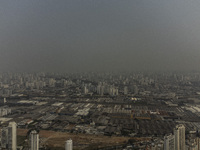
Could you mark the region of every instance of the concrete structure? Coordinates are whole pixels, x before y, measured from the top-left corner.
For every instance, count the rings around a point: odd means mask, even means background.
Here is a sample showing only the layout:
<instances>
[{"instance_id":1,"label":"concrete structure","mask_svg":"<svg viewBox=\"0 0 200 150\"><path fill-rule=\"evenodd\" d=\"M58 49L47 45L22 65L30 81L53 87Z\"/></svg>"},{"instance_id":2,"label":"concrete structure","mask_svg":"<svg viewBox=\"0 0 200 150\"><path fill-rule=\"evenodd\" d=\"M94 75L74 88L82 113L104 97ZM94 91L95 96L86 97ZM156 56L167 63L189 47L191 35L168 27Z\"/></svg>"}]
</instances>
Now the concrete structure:
<instances>
[{"instance_id":1,"label":"concrete structure","mask_svg":"<svg viewBox=\"0 0 200 150\"><path fill-rule=\"evenodd\" d=\"M17 148L17 132L16 130L17 126L15 122L10 122L8 126L9 127L6 127L2 128L1 135L2 139L1 140L1 147L5 149L12 150L16 150Z\"/></svg>"},{"instance_id":2,"label":"concrete structure","mask_svg":"<svg viewBox=\"0 0 200 150\"><path fill-rule=\"evenodd\" d=\"M181 124L177 125L174 129L175 143L175 150L185 150L185 126Z\"/></svg>"},{"instance_id":3,"label":"concrete structure","mask_svg":"<svg viewBox=\"0 0 200 150\"><path fill-rule=\"evenodd\" d=\"M31 146L31 149L29 150L39 150L39 135L34 129L30 134L30 140L31 144L30 142Z\"/></svg>"},{"instance_id":4,"label":"concrete structure","mask_svg":"<svg viewBox=\"0 0 200 150\"><path fill-rule=\"evenodd\" d=\"M8 149L11 150L16 150L17 148L17 124L14 122L10 122L8 126Z\"/></svg>"},{"instance_id":5,"label":"concrete structure","mask_svg":"<svg viewBox=\"0 0 200 150\"><path fill-rule=\"evenodd\" d=\"M65 150L72 150L73 148L73 143L71 139L70 139L66 141L65 146Z\"/></svg>"},{"instance_id":6,"label":"concrete structure","mask_svg":"<svg viewBox=\"0 0 200 150\"><path fill-rule=\"evenodd\" d=\"M174 135L170 134L171 135L166 135L164 138L164 150L175 150L175 140Z\"/></svg>"}]
</instances>

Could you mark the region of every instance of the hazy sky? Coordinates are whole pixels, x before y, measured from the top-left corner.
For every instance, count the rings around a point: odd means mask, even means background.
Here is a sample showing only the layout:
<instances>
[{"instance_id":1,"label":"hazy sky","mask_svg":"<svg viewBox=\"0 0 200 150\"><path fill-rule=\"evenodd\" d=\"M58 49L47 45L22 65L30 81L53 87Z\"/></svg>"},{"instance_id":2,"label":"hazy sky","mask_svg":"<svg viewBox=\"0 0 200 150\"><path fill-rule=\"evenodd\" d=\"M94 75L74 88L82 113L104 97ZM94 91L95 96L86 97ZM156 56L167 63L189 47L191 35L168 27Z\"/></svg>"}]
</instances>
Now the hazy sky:
<instances>
[{"instance_id":1,"label":"hazy sky","mask_svg":"<svg viewBox=\"0 0 200 150\"><path fill-rule=\"evenodd\" d=\"M0 0L0 71L61 71L65 72L78 71L106 71L129 70L131 71L138 70L200 70L200 0Z\"/></svg>"}]
</instances>

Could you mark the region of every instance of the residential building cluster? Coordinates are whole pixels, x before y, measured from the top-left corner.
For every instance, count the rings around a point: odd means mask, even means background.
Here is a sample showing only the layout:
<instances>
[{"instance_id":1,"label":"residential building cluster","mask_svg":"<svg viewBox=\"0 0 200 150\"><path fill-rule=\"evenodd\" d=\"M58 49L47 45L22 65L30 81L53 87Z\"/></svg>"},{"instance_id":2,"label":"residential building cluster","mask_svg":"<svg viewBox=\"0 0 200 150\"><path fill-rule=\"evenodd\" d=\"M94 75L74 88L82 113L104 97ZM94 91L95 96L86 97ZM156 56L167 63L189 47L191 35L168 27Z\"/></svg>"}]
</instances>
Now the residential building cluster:
<instances>
[{"instance_id":1,"label":"residential building cluster","mask_svg":"<svg viewBox=\"0 0 200 150\"><path fill-rule=\"evenodd\" d=\"M18 129L30 130L32 135L28 141L35 141L32 147L37 147L40 145L45 145L45 140L40 140L38 145L39 135L37 134L39 130L44 130L69 133L77 135L78 134L106 136L127 137L131 140L120 145L112 145L118 147L122 147L126 149L135 148L143 149L148 147L158 149L171 149L174 142L175 149L189 149L197 147L200 128L200 73L92 73L61 74L55 73L6 73L0 74L0 119L2 131L6 130L1 133L6 135L9 133L7 124L10 122L16 122ZM135 138L148 138L148 140L140 142L139 141L129 142ZM81 144L73 139L73 147L78 148ZM8 138L1 144L8 147ZM186 144L184 145L176 145L177 142ZM180 124L185 128L180 130ZM81 145L87 147L90 143ZM26 144L21 144L20 146L26 147ZM67 147L63 143L62 148Z\"/></svg>"}]
</instances>

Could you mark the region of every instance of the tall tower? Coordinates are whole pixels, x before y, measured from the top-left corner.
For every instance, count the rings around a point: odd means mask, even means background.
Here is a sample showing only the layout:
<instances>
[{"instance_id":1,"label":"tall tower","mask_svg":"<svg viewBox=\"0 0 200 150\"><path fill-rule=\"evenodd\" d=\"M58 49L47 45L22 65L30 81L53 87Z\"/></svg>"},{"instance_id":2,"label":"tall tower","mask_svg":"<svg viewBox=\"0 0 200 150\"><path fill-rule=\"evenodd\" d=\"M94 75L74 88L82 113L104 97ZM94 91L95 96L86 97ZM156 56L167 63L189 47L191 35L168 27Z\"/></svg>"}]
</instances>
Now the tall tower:
<instances>
[{"instance_id":1,"label":"tall tower","mask_svg":"<svg viewBox=\"0 0 200 150\"><path fill-rule=\"evenodd\" d=\"M175 150L175 140L174 135L170 134L165 136L164 137L164 150Z\"/></svg>"},{"instance_id":2,"label":"tall tower","mask_svg":"<svg viewBox=\"0 0 200 150\"><path fill-rule=\"evenodd\" d=\"M30 142L31 146L31 150L39 150L39 135L34 129L30 134L30 140L31 144Z\"/></svg>"},{"instance_id":3,"label":"tall tower","mask_svg":"<svg viewBox=\"0 0 200 150\"><path fill-rule=\"evenodd\" d=\"M184 125L180 124L178 125L174 128L175 142L175 150L185 150L185 129Z\"/></svg>"},{"instance_id":4,"label":"tall tower","mask_svg":"<svg viewBox=\"0 0 200 150\"><path fill-rule=\"evenodd\" d=\"M73 148L73 144L71 139L70 139L66 141L65 146L65 150L72 150Z\"/></svg>"},{"instance_id":5,"label":"tall tower","mask_svg":"<svg viewBox=\"0 0 200 150\"><path fill-rule=\"evenodd\" d=\"M17 148L17 130L16 132L17 128L17 124L14 122L9 122L8 129L8 149L11 150L16 150Z\"/></svg>"}]
</instances>

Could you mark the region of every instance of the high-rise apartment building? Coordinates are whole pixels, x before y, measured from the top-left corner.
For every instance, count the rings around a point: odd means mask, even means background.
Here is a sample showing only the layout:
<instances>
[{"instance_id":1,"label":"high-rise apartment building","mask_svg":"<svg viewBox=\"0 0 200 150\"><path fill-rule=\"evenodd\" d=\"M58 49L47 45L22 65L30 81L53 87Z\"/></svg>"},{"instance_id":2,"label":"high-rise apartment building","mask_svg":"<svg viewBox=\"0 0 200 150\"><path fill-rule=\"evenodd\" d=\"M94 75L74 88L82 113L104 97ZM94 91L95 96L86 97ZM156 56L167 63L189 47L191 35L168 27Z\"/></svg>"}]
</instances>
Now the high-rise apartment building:
<instances>
[{"instance_id":1,"label":"high-rise apartment building","mask_svg":"<svg viewBox=\"0 0 200 150\"><path fill-rule=\"evenodd\" d=\"M166 135L164 138L164 150L175 150L175 140L174 135L170 134L171 135Z\"/></svg>"},{"instance_id":2,"label":"high-rise apartment building","mask_svg":"<svg viewBox=\"0 0 200 150\"><path fill-rule=\"evenodd\" d=\"M65 146L65 150L72 150L73 148L73 143L71 139L70 139L66 141Z\"/></svg>"},{"instance_id":3,"label":"high-rise apartment building","mask_svg":"<svg viewBox=\"0 0 200 150\"><path fill-rule=\"evenodd\" d=\"M37 131L33 130L30 134L30 142L31 150L39 150L39 133L38 135Z\"/></svg>"},{"instance_id":4,"label":"high-rise apartment building","mask_svg":"<svg viewBox=\"0 0 200 150\"><path fill-rule=\"evenodd\" d=\"M177 125L174 129L175 143L175 150L185 150L185 126L181 124Z\"/></svg>"},{"instance_id":5,"label":"high-rise apartment building","mask_svg":"<svg viewBox=\"0 0 200 150\"><path fill-rule=\"evenodd\" d=\"M10 122L8 126L3 128L2 127L1 134L1 147L5 149L12 150L16 150L17 148L17 126L15 122Z\"/></svg>"},{"instance_id":6,"label":"high-rise apartment building","mask_svg":"<svg viewBox=\"0 0 200 150\"><path fill-rule=\"evenodd\" d=\"M17 124L14 122L10 122L8 126L8 149L11 150L16 150L17 148Z\"/></svg>"}]
</instances>

